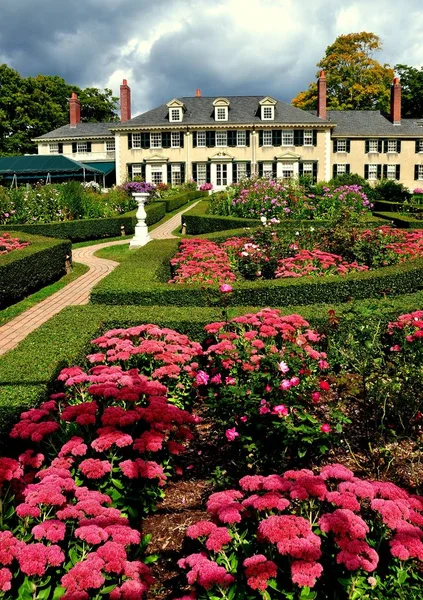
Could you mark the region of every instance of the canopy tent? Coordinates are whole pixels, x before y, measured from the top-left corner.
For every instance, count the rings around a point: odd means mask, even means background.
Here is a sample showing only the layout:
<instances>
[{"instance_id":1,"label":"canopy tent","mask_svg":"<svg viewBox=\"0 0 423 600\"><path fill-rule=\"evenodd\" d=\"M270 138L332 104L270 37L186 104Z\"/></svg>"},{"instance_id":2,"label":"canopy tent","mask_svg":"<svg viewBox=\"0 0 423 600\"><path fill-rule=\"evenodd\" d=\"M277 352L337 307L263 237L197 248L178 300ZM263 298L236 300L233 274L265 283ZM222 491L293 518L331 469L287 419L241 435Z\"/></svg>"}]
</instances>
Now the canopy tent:
<instances>
[{"instance_id":1,"label":"canopy tent","mask_svg":"<svg viewBox=\"0 0 423 600\"><path fill-rule=\"evenodd\" d=\"M104 184L105 178L105 171L90 164L83 164L61 155L29 155L27 156L15 156L0 158L0 176L3 180L10 181L14 184L21 183L32 180L44 180L49 183L52 179L61 179L65 180L71 178L76 179L100 181Z\"/></svg>"}]
</instances>

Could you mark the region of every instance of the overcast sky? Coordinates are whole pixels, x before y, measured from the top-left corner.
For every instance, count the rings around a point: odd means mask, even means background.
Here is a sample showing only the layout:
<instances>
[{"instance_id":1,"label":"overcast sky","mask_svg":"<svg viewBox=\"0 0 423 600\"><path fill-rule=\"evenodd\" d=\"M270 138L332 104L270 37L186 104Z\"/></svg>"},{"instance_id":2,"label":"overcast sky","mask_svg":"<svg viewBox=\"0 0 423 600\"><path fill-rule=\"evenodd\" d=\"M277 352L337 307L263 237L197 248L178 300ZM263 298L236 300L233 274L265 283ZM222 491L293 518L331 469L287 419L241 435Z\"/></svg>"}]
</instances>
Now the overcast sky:
<instances>
[{"instance_id":1,"label":"overcast sky","mask_svg":"<svg viewBox=\"0 0 423 600\"><path fill-rule=\"evenodd\" d=\"M383 50L375 58L392 65L402 63L418 67L423 66L423 0L106 0L1 0L0 33L0 61L19 71L23 76L42 74L58 75L79 86L111 87L117 96L122 78L127 78L132 91L132 115L143 112L175 97L194 95L196 87L205 95L270 95L288 102L314 79L317 62L323 57L325 49L339 34L363 31L374 32L383 40Z\"/></svg>"}]
</instances>

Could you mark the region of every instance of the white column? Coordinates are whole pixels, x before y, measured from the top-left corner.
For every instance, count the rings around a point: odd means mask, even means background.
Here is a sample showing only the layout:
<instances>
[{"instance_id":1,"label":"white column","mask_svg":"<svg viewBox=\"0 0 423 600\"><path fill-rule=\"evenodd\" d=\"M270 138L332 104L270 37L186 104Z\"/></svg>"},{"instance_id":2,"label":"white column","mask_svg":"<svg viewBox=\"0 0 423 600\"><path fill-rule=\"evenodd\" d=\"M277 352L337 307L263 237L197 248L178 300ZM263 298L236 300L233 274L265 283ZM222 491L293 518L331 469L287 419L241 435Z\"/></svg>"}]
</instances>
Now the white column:
<instances>
[{"instance_id":1,"label":"white column","mask_svg":"<svg viewBox=\"0 0 423 600\"><path fill-rule=\"evenodd\" d=\"M277 161L276 174L277 179L282 178L282 165L281 161Z\"/></svg>"},{"instance_id":2,"label":"white column","mask_svg":"<svg viewBox=\"0 0 423 600\"><path fill-rule=\"evenodd\" d=\"M233 181L233 172L234 166L233 162L227 164L227 185L231 185Z\"/></svg>"},{"instance_id":3,"label":"white column","mask_svg":"<svg viewBox=\"0 0 423 600\"><path fill-rule=\"evenodd\" d=\"M172 182L168 182L167 173L167 164L166 162L163 166L162 164L162 179L163 183L167 184Z\"/></svg>"},{"instance_id":4,"label":"white column","mask_svg":"<svg viewBox=\"0 0 423 600\"><path fill-rule=\"evenodd\" d=\"M331 144L330 131L329 129L324 133L325 145L325 152L324 171L324 175L323 179L328 182L331 178ZM320 171L320 176L322 175Z\"/></svg>"},{"instance_id":5,"label":"white column","mask_svg":"<svg viewBox=\"0 0 423 600\"><path fill-rule=\"evenodd\" d=\"M293 164L294 170L293 168L294 173L294 177L297 178L299 177L299 161L295 161Z\"/></svg>"},{"instance_id":6,"label":"white column","mask_svg":"<svg viewBox=\"0 0 423 600\"><path fill-rule=\"evenodd\" d=\"M137 213L136 212L137 223L135 229L135 233L129 244L130 248L136 248L141 247L147 244L151 239L148 232L148 228L146 222L146 218L145 203L150 195L146 193L134 193L132 194L136 201L138 206Z\"/></svg>"},{"instance_id":7,"label":"white column","mask_svg":"<svg viewBox=\"0 0 423 600\"><path fill-rule=\"evenodd\" d=\"M257 135L255 131L252 131L250 135L250 144L252 152L251 173L252 177L253 176L258 174L257 162L256 151L257 144L256 146Z\"/></svg>"},{"instance_id":8,"label":"white column","mask_svg":"<svg viewBox=\"0 0 423 600\"><path fill-rule=\"evenodd\" d=\"M152 181L151 168L151 164L147 163L146 166L146 173L145 180L147 183L151 183Z\"/></svg>"},{"instance_id":9,"label":"white column","mask_svg":"<svg viewBox=\"0 0 423 600\"><path fill-rule=\"evenodd\" d=\"M186 158L185 177L186 181L188 181L192 180L193 176L192 171L192 166L190 160L190 151L191 139L191 135L189 131L187 131L185 135L185 141L184 139L186 150Z\"/></svg>"},{"instance_id":10,"label":"white column","mask_svg":"<svg viewBox=\"0 0 423 600\"><path fill-rule=\"evenodd\" d=\"M212 162L211 163L211 168L210 172L211 174L210 178L211 184L213 185L213 189L217 187L217 182L216 184L217 178L216 163Z\"/></svg>"},{"instance_id":11,"label":"white column","mask_svg":"<svg viewBox=\"0 0 423 600\"><path fill-rule=\"evenodd\" d=\"M116 185L120 185L123 183L122 170L124 166L127 170L126 164L124 165L121 164L121 138L120 134L116 133L115 136L115 163L116 181ZM125 174L125 180L127 175Z\"/></svg>"}]
</instances>

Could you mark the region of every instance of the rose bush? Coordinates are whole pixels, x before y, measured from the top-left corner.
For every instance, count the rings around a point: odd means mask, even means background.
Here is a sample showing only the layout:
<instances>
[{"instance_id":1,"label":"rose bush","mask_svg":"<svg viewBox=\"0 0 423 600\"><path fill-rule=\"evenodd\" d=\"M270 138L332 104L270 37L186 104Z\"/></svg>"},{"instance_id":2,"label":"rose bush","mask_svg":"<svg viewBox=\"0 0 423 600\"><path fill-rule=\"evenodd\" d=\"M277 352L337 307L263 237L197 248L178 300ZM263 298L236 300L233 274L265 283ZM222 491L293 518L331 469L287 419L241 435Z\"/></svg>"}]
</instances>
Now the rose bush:
<instances>
[{"instance_id":1,"label":"rose bush","mask_svg":"<svg viewBox=\"0 0 423 600\"><path fill-rule=\"evenodd\" d=\"M355 599L418 598L423 584L423 497L411 494L389 482L371 481L359 478L342 465L332 464L322 468L318 474L306 469L287 471L283 474L244 476L239 482L239 487L212 494L207 501L208 520L199 521L187 529L187 538L197 540L196 551L179 561L179 566L187 572L188 583L192 586L192 595L183 597L192 599L265 598L281 597L297 599L325 598L329 600Z\"/></svg>"}]
</instances>

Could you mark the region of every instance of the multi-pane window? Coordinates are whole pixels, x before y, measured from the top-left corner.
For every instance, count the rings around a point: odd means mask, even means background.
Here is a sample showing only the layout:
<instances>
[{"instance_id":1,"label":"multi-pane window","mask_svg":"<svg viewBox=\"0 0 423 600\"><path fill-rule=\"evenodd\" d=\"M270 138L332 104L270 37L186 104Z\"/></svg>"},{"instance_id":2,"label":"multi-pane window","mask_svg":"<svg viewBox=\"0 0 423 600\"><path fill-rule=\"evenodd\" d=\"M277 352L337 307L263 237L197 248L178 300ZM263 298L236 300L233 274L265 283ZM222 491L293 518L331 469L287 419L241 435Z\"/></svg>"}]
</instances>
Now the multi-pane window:
<instances>
[{"instance_id":1,"label":"multi-pane window","mask_svg":"<svg viewBox=\"0 0 423 600\"><path fill-rule=\"evenodd\" d=\"M226 107L217 107L216 110L216 120L219 121L223 121L227 120L227 111Z\"/></svg>"},{"instance_id":2,"label":"multi-pane window","mask_svg":"<svg viewBox=\"0 0 423 600\"><path fill-rule=\"evenodd\" d=\"M282 131L282 146L293 146L294 144L294 133L291 129L286 131Z\"/></svg>"},{"instance_id":3,"label":"multi-pane window","mask_svg":"<svg viewBox=\"0 0 423 600\"><path fill-rule=\"evenodd\" d=\"M290 179L294 177L294 167L293 163L283 163L281 164L282 170L282 178L285 179Z\"/></svg>"},{"instance_id":4,"label":"multi-pane window","mask_svg":"<svg viewBox=\"0 0 423 600\"><path fill-rule=\"evenodd\" d=\"M142 176L142 165L140 164L133 164L132 167L132 178L138 178Z\"/></svg>"},{"instance_id":5,"label":"multi-pane window","mask_svg":"<svg viewBox=\"0 0 423 600\"><path fill-rule=\"evenodd\" d=\"M368 180L373 180L371 181L377 180L377 164L369 164L368 167ZM395 175L395 170L394 173Z\"/></svg>"},{"instance_id":6,"label":"multi-pane window","mask_svg":"<svg viewBox=\"0 0 423 600\"><path fill-rule=\"evenodd\" d=\"M50 143L49 146L49 150L50 154L58 154L59 152L59 144L57 143Z\"/></svg>"},{"instance_id":7,"label":"multi-pane window","mask_svg":"<svg viewBox=\"0 0 423 600\"><path fill-rule=\"evenodd\" d=\"M171 165L171 184L174 185L180 185L181 183L181 169L180 165Z\"/></svg>"},{"instance_id":8,"label":"multi-pane window","mask_svg":"<svg viewBox=\"0 0 423 600\"><path fill-rule=\"evenodd\" d=\"M113 139L111 140L106 140L106 151L109 152L114 152L115 150L115 140Z\"/></svg>"},{"instance_id":9,"label":"multi-pane window","mask_svg":"<svg viewBox=\"0 0 423 600\"><path fill-rule=\"evenodd\" d=\"M313 173L313 163L311 162L305 162L302 164L303 168L303 175L307 175L305 176L311 175L312 177Z\"/></svg>"},{"instance_id":10,"label":"multi-pane window","mask_svg":"<svg viewBox=\"0 0 423 600\"><path fill-rule=\"evenodd\" d=\"M236 170L235 174L236 182L238 182L247 177L247 167L246 163L239 163L233 166Z\"/></svg>"},{"instance_id":11,"label":"multi-pane window","mask_svg":"<svg viewBox=\"0 0 423 600\"><path fill-rule=\"evenodd\" d=\"M346 152L347 147L346 144L346 140L344 139L338 139L337 142L337 152Z\"/></svg>"},{"instance_id":12,"label":"multi-pane window","mask_svg":"<svg viewBox=\"0 0 423 600\"><path fill-rule=\"evenodd\" d=\"M227 132L225 131L217 131L216 134L216 146L219 147L226 147L227 145Z\"/></svg>"},{"instance_id":13,"label":"multi-pane window","mask_svg":"<svg viewBox=\"0 0 423 600\"><path fill-rule=\"evenodd\" d=\"M346 164L337 164L336 167L336 173L337 175L341 175L346 173Z\"/></svg>"},{"instance_id":14,"label":"multi-pane window","mask_svg":"<svg viewBox=\"0 0 423 600\"><path fill-rule=\"evenodd\" d=\"M180 133L178 132L171 132L171 147L174 148L179 148L180 146Z\"/></svg>"},{"instance_id":15,"label":"multi-pane window","mask_svg":"<svg viewBox=\"0 0 423 600\"><path fill-rule=\"evenodd\" d=\"M304 131L303 144L305 146L313 146L313 131L311 130L306 130Z\"/></svg>"},{"instance_id":16,"label":"multi-pane window","mask_svg":"<svg viewBox=\"0 0 423 600\"><path fill-rule=\"evenodd\" d=\"M151 133L150 136L150 148L161 148L162 144L162 137L161 133Z\"/></svg>"},{"instance_id":17,"label":"multi-pane window","mask_svg":"<svg viewBox=\"0 0 423 600\"><path fill-rule=\"evenodd\" d=\"M417 174L417 179L419 180L423 180L423 165L418 165Z\"/></svg>"},{"instance_id":18,"label":"multi-pane window","mask_svg":"<svg viewBox=\"0 0 423 600\"><path fill-rule=\"evenodd\" d=\"M171 121L180 121L181 119L181 110L178 108L174 109L171 109Z\"/></svg>"},{"instance_id":19,"label":"multi-pane window","mask_svg":"<svg viewBox=\"0 0 423 600\"><path fill-rule=\"evenodd\" d=\"M387 179L390 180L395 180L396 178L396 165L394 164L388 164L387 167Z\"/></svg>"},{"instance_id":20,"label":"multi-pane window","mask_svg":"<svg viewBox=\"0 0 423 600\"><path fill-rule=\"evenodd\" d=\"M206 163L198 163L197 166L197 184L202 185L200 184L205 184L207 181L207 167Z\"/></svg>"},{"instance_id":21,"label":"multi-pane window","mask_svg":"<svg viewBox=\"0 0 423 600\"><path fill-rule=\"evenodd\" d=\"M273 107L269 106L265 106L263 107L262 108L262 119L265 120L273 120Z\"/></svg>"},{"instance_id":22,"label":"multi-pane window","mask_svg":"<svg viewBox=\"0 0 423 600\"><path fill-rule=\"evenodd\" d=\"M387 152L390 153L396 153L397 151L397 140L388 140L387 147Z\"/></svg>"},{"instance_id":23,"label":"multi-pane window","mask_svg":"<svg viewBox=\"0 0 423 600\"><path fill-rule=\"evenodd\" d=\"M139 133L133 133L132 136L132 148L138 149L141 148L141 134Z\"/></svg>"},{"instance_id":24,"label":"multi-pane window","mask_svg":"<svg viewBox=\"0 0 423 600\"><path fill-rule=\"evenodd\" d=\"M216 164L216 182L217 186L226 186L227 184L227 164L223 164L220 163Z\"/></svg>"},{"instance_id":25,"label":"multi-pane window","mask_svg":"<svg viewBox=\"0 0 423 600\"><path fill-rule=\"evenodd\" d=\"M263 163L263 177L266 177L271 178L273 174L273 166L271 162L267 162Z\"/></svg>"},{"instance_id":26,"label":"multi-pane window","mask_svg":"<svg viewBox=\"0 0 423 600\"><path fill-rule=\"evenodd\" d=\"M206 132L204 131L201 131L197 132L197 147L206 147Z\"/></svg>"},{"instance_id":27,"label":"multi-pane window","mask_svg":"<svg viewBox=\"0 0 423 600\"><path fill-rule=\"evenodd\" d=\"M370 153L378 153L378 140L369 140L368 145L369 150L367 151Z\"/></svg>"},{"instance_id":28,"label":"multi-pane window","mask_svg":"<svg viewBox=\"0 0 423 600\"><path fill-rule=\"evenodd\" d=\"M246 146L246 131L242 130L238 131L237 132L237 146Z\"/></svg>"},{"instance_id":29,"label":"multi-pane window","mask_svg":"<svg viewBox=\"0 0 423 600\"><path fill-rule=\"evenodd\" d=\"M273 145L272 136L272 131L264 131L263 134L263 146L271 146Z\"/></svg>"},{"instance_id":30,"label":"multi-pane window","mask_svg":"<svg viewBox=\"0 0 423 600\"><path fill-rule=\"evenodd\" d=\"M151 182L155 185L157 185L163 182L163 169L161 165L160 166L156 165L152 165L151 170Z\"/></svg>"},{"instance_id":31,"label":"multi-pane window","mask_svg":"<svg viewBox=\"0 0 423 600\"><path fill-rule=\"evenodd\" d=\"M86 153L88 148L87 143L88 142L77 142L77 152L80 153Z\"/></svg>"}]
</instances>

